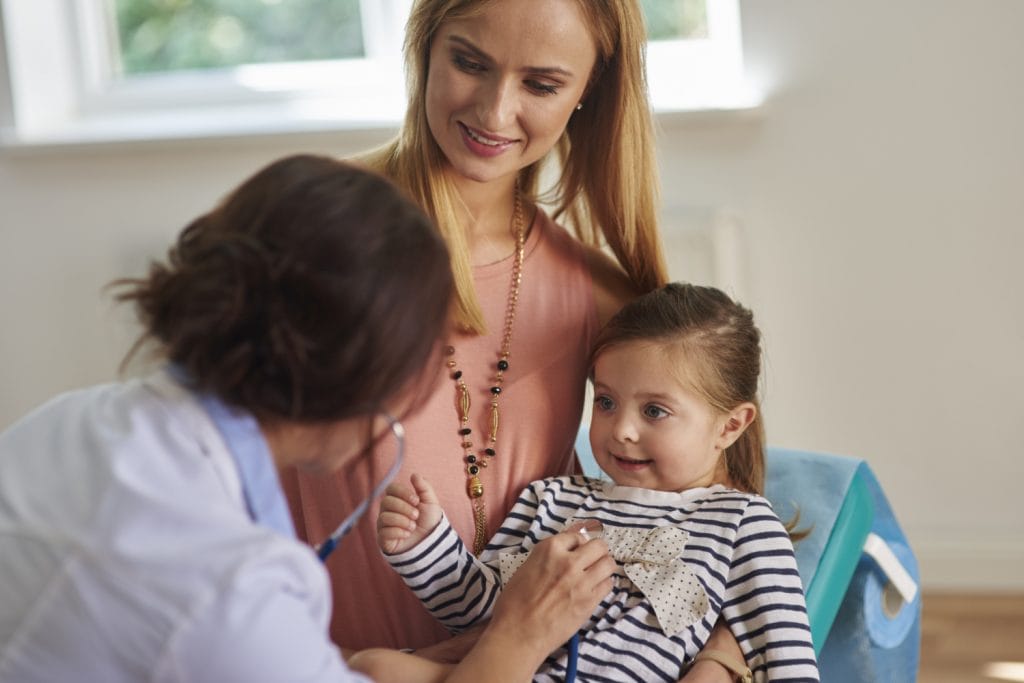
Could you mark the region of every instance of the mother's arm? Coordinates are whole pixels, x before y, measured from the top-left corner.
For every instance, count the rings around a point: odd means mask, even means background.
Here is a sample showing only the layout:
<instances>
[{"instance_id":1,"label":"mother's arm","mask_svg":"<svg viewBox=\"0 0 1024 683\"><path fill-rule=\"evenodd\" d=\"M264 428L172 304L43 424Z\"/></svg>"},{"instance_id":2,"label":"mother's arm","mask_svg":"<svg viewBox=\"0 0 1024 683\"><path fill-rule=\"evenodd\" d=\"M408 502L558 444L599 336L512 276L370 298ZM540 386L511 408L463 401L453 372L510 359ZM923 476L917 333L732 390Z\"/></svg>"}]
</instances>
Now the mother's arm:
<instances>
[{"instance_id":1,"label":"mother's arm","mask_svg":"<svg viewBox=\"0 0 1024 683\"><path fill-rule=\"evenodd\" d=\"M736 675L719 662L711 659L700 659L692 665L680 683L734 683L737 679ZM746 661L736 639L725 624L724 620L719 620L705 645L704 650L715 650L727 656L738 664Z\"/></svg>"}]
</instances>

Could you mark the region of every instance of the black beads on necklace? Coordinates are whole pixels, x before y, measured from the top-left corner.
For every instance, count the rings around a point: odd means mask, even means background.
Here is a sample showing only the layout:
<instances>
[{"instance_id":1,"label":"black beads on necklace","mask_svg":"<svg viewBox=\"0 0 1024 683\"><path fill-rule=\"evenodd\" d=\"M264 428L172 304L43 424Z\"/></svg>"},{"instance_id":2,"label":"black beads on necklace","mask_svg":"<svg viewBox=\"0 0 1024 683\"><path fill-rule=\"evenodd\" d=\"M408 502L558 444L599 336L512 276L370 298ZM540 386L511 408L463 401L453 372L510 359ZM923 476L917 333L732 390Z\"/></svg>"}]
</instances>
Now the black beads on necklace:
<instances>
[{"instance_id":1,"label":"black beads on necklace","mask_svg":"<svg viewBox=\"0 0 1024 683\"><path fill-rule=\"evenodd\" d=\"M492 433L489 445L482 450L482 454L488 457L482 460L469 450L473 445L470 437L473 431L469 426L463 426L457 432L462 438L461 444L464 450L467 467L467 473L472 476L478 474L480 467L488 467L487 459L497 456L494 446L497 425L496 404L498 397L502 392L503 375L509 368L509 363L506 358L502 358L496 364L497 372L495 378L495 384L488 389L491 394L492 420ZM453 370L451 377L462 386L466 396L468 399L468 390L462 382L463 372L455 367L454 358L448 364ZM469 420L468 411L461 416L464 425ZM445 350L449 356L454 356L454 347L449 347Z\"/></svg>"},{"instance_id":2,"label":"black beads on necklace","mask_svg":"<svg viewBox=\"0 0 1024 683\"><path fill-rule=\"evenodd\" d=\"M488 445L480 453L487 457L482 459L470 450L474 445L470 438L474 430L468 426L470 402L469 390L463 379L464 373L457 368L454 358L455 350L451 345L444 350L448 358L447 364L451 371L451 377L457 384L458 390L460 422L462 426L458 430L467 466L466 470L468 475L473 476L478 475L481 467L487 467L489 459L496 456L494 445L496 441L498 423L497 402L502 390L503 375L510 368L507 358L501 358L496 365L497 372L494 378L494 385L488 388L491 395L490 404L490 433L488 437Z\"/></svg>"}]
</instances>

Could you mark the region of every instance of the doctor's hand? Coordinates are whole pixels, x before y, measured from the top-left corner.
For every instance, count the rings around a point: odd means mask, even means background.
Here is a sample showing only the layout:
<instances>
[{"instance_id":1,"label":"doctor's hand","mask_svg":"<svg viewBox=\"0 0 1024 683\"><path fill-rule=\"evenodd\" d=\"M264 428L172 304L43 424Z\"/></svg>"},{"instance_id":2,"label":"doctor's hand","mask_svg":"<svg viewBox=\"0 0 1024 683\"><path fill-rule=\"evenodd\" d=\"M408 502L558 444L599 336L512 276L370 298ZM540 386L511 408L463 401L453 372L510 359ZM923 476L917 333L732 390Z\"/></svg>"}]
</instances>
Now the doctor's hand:
<instances>
[{"instance_id":1,"label":"doctor's hand","mask_svg":"<svg viewBox=\"0 0 1024 683\"><path fill-rule=\"evenodd\" d=\"M534 656L531 671L535 670L547 655L562 645L589 619L597 605L612 589L612 577L617 567L604 539L590 539L579 532L583 525L574 525L567 530L546 539L531 550L530 556L505 587L497 601L490 624L480 639L500 638L509 639ZM528 657L527 652L521 652L519 657ZM469 656L475 655L479 650L479 646Z\"/></svg>"},{"instance_id":2,"label":"doctor's hand","mask_svg":"<svg viewBox=\"0 0 1024 683\"><path fill-rule=\"evenodd\" d=\"M410 479L410 484L394 483L387 488L381 502L380 511L377 521L377 538L379 547L385 554L397 554L412 548L430 534L441 520L442 510L434 490L428 481L420 475L413 473Z\"/></svg>"}]
</instances>

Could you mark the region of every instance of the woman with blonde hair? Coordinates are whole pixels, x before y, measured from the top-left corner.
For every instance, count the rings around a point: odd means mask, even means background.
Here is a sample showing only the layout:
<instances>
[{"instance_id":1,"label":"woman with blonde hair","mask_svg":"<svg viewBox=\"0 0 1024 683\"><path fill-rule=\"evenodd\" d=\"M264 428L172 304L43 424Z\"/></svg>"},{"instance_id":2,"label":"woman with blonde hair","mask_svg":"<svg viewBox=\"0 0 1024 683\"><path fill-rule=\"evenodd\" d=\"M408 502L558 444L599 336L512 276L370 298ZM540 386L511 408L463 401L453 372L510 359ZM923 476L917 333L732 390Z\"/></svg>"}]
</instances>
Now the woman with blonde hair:
<instances>
[{"instance_id":1,"label":"woman with blonde hair","mask_svg":"<svg viewBox=\"0 0 1024 683\"><path fill-rule=\"evenodd\" d=\"M409 104L403 127L392 143L364 155L361 160L402 186L432 217L448 244L456 283L454 325L444 360L446 371L406 426L410 447L401 480L415 470L434 482L440 503L464 544L476 551L493 535L527 482L575 470L573 446L583 408L589 354L599 329L627 300L663 285L667 278L656 222L657 178L644 61L646 33L638 0L415 0L408 20L405 49ZM422 648L445 640L449 635L405 588L380 556L372 522L363 521L346 540L344 559L328 562L336 604L345 604L349 618L334 618L331 636L345 649L380 647ZM374 482L374 467L342 477L282 473L299 535L320 542Z\"/></svg>"},{"instance_id":2,"label":"woman with blonde hair","mask_svg":"<svg viewBox=\"0 0 1024 683\"><path fill-rule=\"evenodd\" d=\"M656 223L657 181L644 63L645 29L637 2L563 0L555 4L577 16L568 19L584 41L592 41L594 50L572 45L568 52L597 52L588 71L562 83L540 79L532 86L542 106L532 103L530 115L542 120L550 139L531 142L519 157L490 172L503 175L506 196L496 198L510 210L515 187L529 201L537 198L543 161L556 161L560 171L552 196L555 206L553 218L568 224L583 243L594 248L606 241L636 291L648 291L664 283L666 276ZM528 2L519 10L501 8L502 2L473 0L418 1L409 19L406 38L407 84L410 98L404 126L395 141L366 157L366 161L409 190L435 219L449 243L457 277L460 322L477 334L487 329L476 301L472 279L473 234L468 234L465 214L469 209L463 186L448 167L456 164L434 129L430 106L440 94L430 87L431 77L447 77L435 63L431 71L432 41L446 22L467 21L500 11L528 14ZM486 66L455 56L462 68L480 71ZM515 29L505 25L508 43L521 42ZM480 107L502 104L473 102ZM486 51L489 45L473 46Z\"/></svg>"}]
</instances>

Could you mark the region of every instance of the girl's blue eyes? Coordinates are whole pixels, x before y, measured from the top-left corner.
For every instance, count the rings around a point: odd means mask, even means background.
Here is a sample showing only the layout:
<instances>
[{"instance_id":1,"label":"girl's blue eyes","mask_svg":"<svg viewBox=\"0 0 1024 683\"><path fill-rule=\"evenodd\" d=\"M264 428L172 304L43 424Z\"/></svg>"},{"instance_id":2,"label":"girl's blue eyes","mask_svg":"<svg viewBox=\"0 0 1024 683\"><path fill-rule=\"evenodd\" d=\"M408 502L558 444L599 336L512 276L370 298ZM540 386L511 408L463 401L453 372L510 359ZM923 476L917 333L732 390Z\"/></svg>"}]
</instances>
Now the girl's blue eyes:
<instances>
[{"instance_id":1,"label":"girl's blue eyes","mask_svg":"<svg viewBox=\"0 0 1024 683\"><path fill-rule=\"evenodd\" d=\"M659 419L668 415L668 412L659 406L655 405L649 405L644 407L643 414L650 419Z\"/></svg>"},{"instance_id":2,"label":"girl's blue eyes","mask_svg":"<svg viewBox=\"0 0 1024 683\"><path fill-rule=\"evenodd\" d=\"M461 54L455 54L453 57L453 63L461 70L470 74L478 74L486 71L486 67L482 64L472 60ZM538 94L545 95L553 95L558 93L558 86L553 85L534 80L528 80L524 82L526 86Z\"/></svg>"},{"instance_id":3,"label":"girl's blue eyes","mask_svg":"<svg viewBox=\"0 0 1024 683\"><path fill-rule=\"evenodd\" d=\"M644 417L653 420L661 419L670 415L669 411L655 404L648 404L642 408L641 412ZM602 411L607 412L615 409L615 403L610 397L602 395L597 395L594 400L595 406Z\"/></svg>"}]
</instances>

